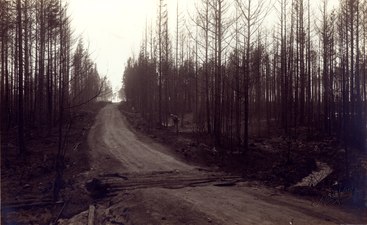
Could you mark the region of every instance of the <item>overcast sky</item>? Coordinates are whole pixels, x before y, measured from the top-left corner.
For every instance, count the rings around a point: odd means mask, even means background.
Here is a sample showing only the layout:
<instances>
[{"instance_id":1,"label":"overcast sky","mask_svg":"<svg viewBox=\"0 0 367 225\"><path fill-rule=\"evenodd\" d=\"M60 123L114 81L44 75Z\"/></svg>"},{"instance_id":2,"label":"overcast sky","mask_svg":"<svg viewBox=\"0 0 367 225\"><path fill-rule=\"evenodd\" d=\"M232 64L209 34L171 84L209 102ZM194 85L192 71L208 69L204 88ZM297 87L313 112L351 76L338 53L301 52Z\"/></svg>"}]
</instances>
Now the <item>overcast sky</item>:
<instances>
[{"instance_id":1,"label":"overcast sky","mask_svg":"<svg viewBox=\"0 0 367 225\"><path fill-rule=\"evenodd\" d=\"M85 47L88 48L93 60L97 63L98 69L101 76L107 76L115 89L119 89L121 85L122 76L127 59L138 52L144 32L146 22L155 24L158 0L67 0L69 5L69 10L72 20L72 24L75 38L83 37ZM188 12L193 15L195 0L179 0L181 10L184 14ZM177 0L168 0L170 27L174 27ZM310 0L312 4L320 4L321 1ZM270 18L270 21L278 21L278 18ZM338 0L330 0L332 4Z\"/></svg>"},{"instance_id":2,"label":"overcast sky","mask_svg":"<svg viewBox=\"0 0 367 225\"><path fill-rule=\"evenodd\" d=\"M158 0L68 0L69 10L72 20L72 26L74 30L74 36L77 38L82 37L86 48L89 48L92 58L97 64L98 70L102 76L107 75L115 88L121 87L121 82L122 76L127 59L138 52L145 29L146 22L155 24L155 17L157 10L157 6ZM169 0L168 3L171 17L176 10L176 0ZM181 5L185 5L192 0L185 0L180 2Z\"/></svg>"}]
</instances>

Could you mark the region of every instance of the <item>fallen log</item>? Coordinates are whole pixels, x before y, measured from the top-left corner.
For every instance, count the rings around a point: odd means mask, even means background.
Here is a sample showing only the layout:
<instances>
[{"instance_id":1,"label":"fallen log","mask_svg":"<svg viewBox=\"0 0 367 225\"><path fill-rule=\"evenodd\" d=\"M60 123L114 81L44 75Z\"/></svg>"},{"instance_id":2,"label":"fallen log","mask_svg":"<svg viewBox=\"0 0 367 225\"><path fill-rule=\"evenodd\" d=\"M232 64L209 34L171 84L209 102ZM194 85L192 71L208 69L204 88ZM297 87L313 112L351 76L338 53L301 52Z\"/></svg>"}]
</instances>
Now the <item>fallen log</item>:
<instances>
[{"instance_id":1,"label":"fallen log","mask_svg":"<svg viewBox=\"0 0 367 225\"><path fill-rule=\"evenodd\" d=\"M2 212L4 210L11 211L17 209L24 209L34 207L42 207L50 205L55 205L64 204L64 202L62 201L58 202L50 201L45 201L43 202L33 202L13 203L3 204L1 208Z\"/></svg>"},{"instance_id":2,"label":"fallen log","mask_svg":"<svg viewBox=\"0 0 367 225\"><path fill-rule=\"evenodd\" d=\"M124 176L118 173L108 173L106 174L101 174L98 176L102 177L119 178L126 180L128 180L128 177L126 176Z\"/></svg>"},{"instance_id":3,"label":"fallen log","mask_svg":"<svg viewBox=\"0 0 367 225\"><path fill-rule=\"evenodd\" d=\"M178 189L186 187L191 187L211 185L224 187L227 186L234 186L243 179L238 177L234 178L229 178L200 178L180 179L174 180L170 179L164 180L165 179L157 180L147 180L141 181L137 180L128 182L122 182L110 184L108 191L111 192L140 189L148 188L157 187L172 189Z\"/></svg>"},{"instance_id":4,"label":"fallen log","mask_svg":"<svg viewBox=\"0 0 367 225\"><path fill-rule=\"evenodd\" d=\"M79 142L75 145L74 146L72 151L74 151L78 150L78 149L81 144L81 142Z\"/></svg>"},{"instance_id":5,"label":"fallen log","mask_svg":"<svg viewBox=\"0 0 367 225\"><path fill-rule=\"evenodd\" d=\"M214 186L223 187L233 186L235 185L239 182L241 182L241 180L232 180L234 181L221 182L213 184Z\"/></svg>"},{"instance_id":6,"label":"fallen log","mask_svg":"<svg viewBox=\"0 0 367 225\"><path fill-rule=\"evenodd\" d=\"M66 206L68 201L64 202L64 203L62 207L54 221L55 221L54 224L57 224L58 220L59 220L62 213Z\"/></svg>"}]
</instances>

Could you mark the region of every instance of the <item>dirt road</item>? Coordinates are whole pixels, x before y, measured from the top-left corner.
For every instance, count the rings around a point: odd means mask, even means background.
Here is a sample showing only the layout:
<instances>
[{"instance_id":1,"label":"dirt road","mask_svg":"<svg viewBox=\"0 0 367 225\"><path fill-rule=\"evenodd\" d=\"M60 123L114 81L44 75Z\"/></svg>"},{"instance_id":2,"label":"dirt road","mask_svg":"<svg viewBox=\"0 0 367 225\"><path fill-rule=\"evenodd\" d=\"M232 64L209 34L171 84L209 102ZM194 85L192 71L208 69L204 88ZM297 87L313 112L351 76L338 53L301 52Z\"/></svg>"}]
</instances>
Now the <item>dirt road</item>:
<instances>
[{"instance_id":1,"label":"dirt road","mask_svg":"<svg viewBox=\"0 0 367 225\"><path fill-rule=\"evenodd\" d=\"M297 198L279 190L268 188L254 183L238 182L234 185L215 186L215 178L210 178L215 172L205 172L178 160L163 146L139 135L131 129L115 105L111 104L101 110L89 135L89 144L91 149L92 163L92 169L100 174L119 174L119 176L104 178L108 182L113 183L116 196L103 203L97 204L97 220L101 224L288 224L350 224L362 223L362 219L349 212L343 211L335 207Z\"/></svg>"},{"instance_id":2,"label":"dirt road","mask_svg":"<svg viewBox=\"0 0 367 225\"><path fill-rule=\"evenodd\" d=\"M162 152L169 152L164 147L155 143L144 142L143 137L138 137L127 125L127 121L123 118L116 105L110 104L101 110L97 117L96 123L95 124L90 132L88 139L94 161L100 161L102 156L106 159L116 159L119 163L112 168L110 162L106 162L106 166L100 163L95 164L96 167L102 166L109 170L115 170L121 172L165 171L170 170L190 170L192 167L176 160L171 156Z\"/></svg>"}]
</instances>

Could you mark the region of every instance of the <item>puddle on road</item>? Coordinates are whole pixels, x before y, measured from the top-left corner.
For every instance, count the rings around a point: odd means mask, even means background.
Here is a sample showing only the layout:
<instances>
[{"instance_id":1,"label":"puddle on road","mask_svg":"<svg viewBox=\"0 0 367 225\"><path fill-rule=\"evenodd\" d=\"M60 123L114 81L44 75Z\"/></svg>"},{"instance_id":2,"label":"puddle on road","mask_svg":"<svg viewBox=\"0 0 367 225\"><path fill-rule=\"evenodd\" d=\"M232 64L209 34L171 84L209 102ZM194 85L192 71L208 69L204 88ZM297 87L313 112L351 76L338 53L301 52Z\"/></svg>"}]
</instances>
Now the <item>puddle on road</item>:
<instances>
[{"instance_id":1,"label":"puddle on road","mask_svg":"<svg viewBox=\"0 0 367 225\"><path fill-rule=\"evenodd\" d=\"M310 187L314 187L323 180L329 175L333 172L333 171L330 166L325 163L317 161L316 163L318 168L318 170L316 171L314 171L306 177L303 178L302 181L299 182L295 185L293 186L298 187L306 187L306 186Z\"/></svg>"}]
</instances>

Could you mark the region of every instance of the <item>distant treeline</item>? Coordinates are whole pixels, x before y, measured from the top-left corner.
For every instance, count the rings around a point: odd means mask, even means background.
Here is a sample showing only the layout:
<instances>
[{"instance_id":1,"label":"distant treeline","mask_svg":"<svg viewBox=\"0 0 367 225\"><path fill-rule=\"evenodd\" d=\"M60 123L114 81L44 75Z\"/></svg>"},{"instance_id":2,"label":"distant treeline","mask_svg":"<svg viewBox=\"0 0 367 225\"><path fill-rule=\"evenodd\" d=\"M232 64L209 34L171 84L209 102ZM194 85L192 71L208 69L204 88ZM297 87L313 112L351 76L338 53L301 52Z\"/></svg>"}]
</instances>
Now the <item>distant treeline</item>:
<instances>
[{"instance_id":1,"label":"distant treeline","mask_svg":"<svg viewBox=\"0 0 367 225\"><path fill-rule=\"evenodd\" d=\"M197 130L211 134L218 146L240 146L245 152L248 148L249 135L262 134L266 129L276 127L284 129L285 135L292 136L296 127L303 127L312 132L316 129L340 137L342 141L360 148L365 147L366 133L367 105L366 75L367 71L367 0L341 0L337 8L328 10L327 0L318 2L318 14L311 11L310 0L280 0L275 2L263 0L250 1L208 0L201 0L196 13L185 20L191 22L183 23L182 14L177 6L177 18L168 18L167 1L159 0L156 28L147 29L138 58L129 58L123 77L123 92L128 103L142 113L143 117L152 125L159 124L167 126L170 114L182 115L188 113L193 113ZM264 23L270 13L278 15L271 30L267 29ZM168 21L176 20L177 27L173 30L169 30Z\"/></svg>"},{"instance_id":2,"label":"distant treeline","mask_svg":"<svg viewBox=\"0 0 367 225\"><path fill-rule=\"evenodd\" d=\"M1 126L2 152L6 152L8 135L12 128L17 128L17 146L20 153L24 152L26 148L24 137L32 129L36 128L45 133L50 129L57 126L61 129L68 118L70 111L76 107L94 100L106 87L104 80L100 78L96 66L90 58L88 53L84 48L81 40L75 49L75 41L72 36L70 21L64 1L54 0L18 0L14 1L0 0L0 37L1 59L0 68L1 76L0 83L1 91L0 95L1 105Z\"/></svg>"}]
</instances>

